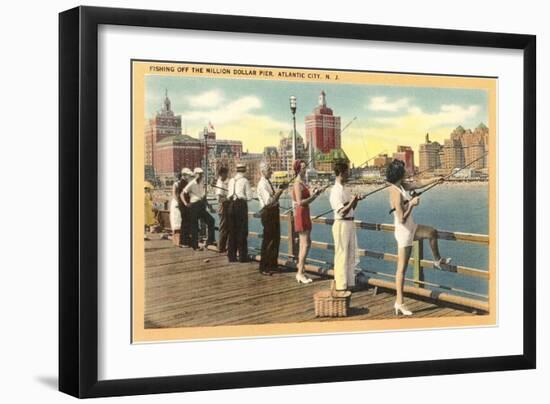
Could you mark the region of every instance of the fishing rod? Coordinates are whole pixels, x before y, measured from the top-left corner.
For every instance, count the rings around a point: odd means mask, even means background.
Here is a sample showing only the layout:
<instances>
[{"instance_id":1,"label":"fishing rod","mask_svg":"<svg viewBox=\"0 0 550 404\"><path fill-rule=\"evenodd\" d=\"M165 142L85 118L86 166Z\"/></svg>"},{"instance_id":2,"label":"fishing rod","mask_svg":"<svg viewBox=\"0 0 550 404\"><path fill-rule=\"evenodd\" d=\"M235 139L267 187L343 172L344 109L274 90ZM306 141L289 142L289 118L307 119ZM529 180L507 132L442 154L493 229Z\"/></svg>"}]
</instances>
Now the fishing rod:
<instances>
[{"instance_id":1,"label":"fishing rod","mask_svg":"<svg viewBox=\"0 0 550 404\"><path fill-rule=\"evenodd\" d=\"M385 185L385 186L378 188L366 194L360 196L359 200L362 200L371 195L383 190L384 189L390 186L391 185ZM334 211L334 209L330 209L312 218L312 220L318 219L319 218Z\"/></svg>"},{"instance_id":2,"label":"fishing rod","mask_svg":"<svg viewBox=\"0 0 550 404\"><path fill-rule=\"evenodd\" d=\"M414 190L410 193L412 197L417 197L428 191L438 185L439 185L447 179L451 177L461 171L465 169L484 158L488 155L488 151L481 156L455 171L454 172L454 168L451 173L441 178L421 191L419 192L414 192ZM396 210L393 207L389 212L389 214L393 213ZM409 202L409 200L405 200L402 205L407 205Z\"/></svg>"},{"instance_id":3,"label":"fishing rod","mask_svg":"<svg viewBox=\"0 0 550 404\"><path fill-rule=\"evenodd\" d=\"M365 194L361 196L362 197L358 200L362 200L369 196L370 196L387 188L393 184L390 183L386 183L386 185L385 185ZM325 215L335 210L331 209L318 215L312 218L312 220L314 220ZM411 177L417 176L432 169L433 168L429 168L427 169L419 172L408 177L409 178L413 178Z\"/></svg>"},{"instance_id":4,"label":"fishing rod","mask_svg":"<svg viewBox=\"0 0 550 404\"><path fill-rule=\"evenodd\" d=\"M317 190L317 194L319 195L325 191L330 185L331 184L328 184L322 187ZM292 211L296 208L293 206L282 212L282 215L285 215L291 211Z\"/></svg>"}]
</instances>

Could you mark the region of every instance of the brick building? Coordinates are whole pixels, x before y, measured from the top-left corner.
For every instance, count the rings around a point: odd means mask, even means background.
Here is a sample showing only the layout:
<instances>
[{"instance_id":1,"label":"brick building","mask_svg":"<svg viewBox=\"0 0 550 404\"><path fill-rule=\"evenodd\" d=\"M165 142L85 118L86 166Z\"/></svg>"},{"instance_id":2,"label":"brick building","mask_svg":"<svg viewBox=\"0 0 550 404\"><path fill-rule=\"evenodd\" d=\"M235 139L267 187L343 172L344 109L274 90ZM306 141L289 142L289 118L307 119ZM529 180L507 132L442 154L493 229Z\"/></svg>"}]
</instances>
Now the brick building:
<instances>
[{"instance_id":1,"label":"brick building","mask_svg":"<svg viewBox=\"0 0 550 404\"><path fill-rule=\"evenodd\" d=\"M393 154L393 159L397 159L403 161L405 164L405 168L408 175L413 175L415 170L414 159L414 152L410 146L403 146L399 145L401 146L397 146L397 152Z\"/></svg>"},{"instance_id":2,"label":"brick building","mask_svg":"<svg viewBox=\"0 0 550 404\"><path fill-rule=\"evenodd\" d=\"M384 169L390 164L393 159L386 154L379 154L378 156L373 159L372 167L373 166L379 168L384 168Z\"/></svg>"},{"instance_id":3,"label":"brick building","mask_svg":"<svg viewBox=\"0 0 550 404\"><path fill-rule=\"evenodd\" d=\"M171 102L168 96L168 92L166 89L164 98L160 109L153 118L148 120L145 129L145 150L144 163L145 165L146 179L150 180L154 179L155 174L154 147L156 143L168 137L180 135L181 133L182 122L181 115L175 115L171 108ZM154 178L146 178L152 176Z\"/></svg>"},{"instance_id":4,"label":"brick building","mask_svg":"<svg viewBox=\"0 0 550 404\"><path fill-rule=\"evenodd\" d=\"M163 180L175 178L176 173L180 172L182 168L187 167L192 170L196 167L201 167L203 157L202 153L203 147L200 141L189 136L180 134L175 136L170 136L156 142L153 155L156 176Z\"/></svg>"},{"instance_id":5,"label":"brick building","mask_svg":"<svg viewBox=\"0 0 550 404\"><path fill-rule=\"evenodd\" d=\"M322 153L329 153L332 149L341 149L341 122L339 116L334 116L332 108L327 107L326 98L326 94L323 90L319 97L319 101L318 106L314 109L313 113L305 117L306 143L309 149L311 141L313 144L313 151L319 151Z\"/></svg>"}]
</instances>

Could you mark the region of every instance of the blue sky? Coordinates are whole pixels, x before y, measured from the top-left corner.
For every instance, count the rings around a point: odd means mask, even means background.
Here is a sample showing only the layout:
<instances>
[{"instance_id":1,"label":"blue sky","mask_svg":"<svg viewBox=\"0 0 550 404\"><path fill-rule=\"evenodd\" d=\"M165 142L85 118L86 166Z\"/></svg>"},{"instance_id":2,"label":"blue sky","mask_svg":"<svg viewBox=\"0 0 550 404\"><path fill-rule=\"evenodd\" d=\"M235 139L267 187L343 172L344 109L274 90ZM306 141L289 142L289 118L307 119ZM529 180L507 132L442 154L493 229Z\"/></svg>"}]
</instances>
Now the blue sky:
<instances>
[{"instance_id":1,"label":"blue sky","mask_svg":"<svg viewBox=\"0 0 550 404\"><path fill-rule=\"evenodd\" d=\"M298 98L297 128L300 133L304 133L304 119L317 104L320 91L324 90L327 95L327 103L341 119L343 127L356 116L357 120L342 134L343 149L357 165L370 156L385 151L391 154L398 144L411 145L417 152L419 144L423 142L425 133L429 132L432 139L440 141L447 137L452 129L459 125L472 129L481 122L488 124L488 94L485 90L347 84L319 83L273 80L233 79L198 77L176 77L148 75L146 79L146 117L152 117L160 107L167 88L175 114L182 114L183 126L193 137L211 120L219 138L242 140L245 148L252 152L259 152L266 146L278 144L280 132L288 133L292 127L289 99L291 94Z\"/></svg>"}]
</instances>

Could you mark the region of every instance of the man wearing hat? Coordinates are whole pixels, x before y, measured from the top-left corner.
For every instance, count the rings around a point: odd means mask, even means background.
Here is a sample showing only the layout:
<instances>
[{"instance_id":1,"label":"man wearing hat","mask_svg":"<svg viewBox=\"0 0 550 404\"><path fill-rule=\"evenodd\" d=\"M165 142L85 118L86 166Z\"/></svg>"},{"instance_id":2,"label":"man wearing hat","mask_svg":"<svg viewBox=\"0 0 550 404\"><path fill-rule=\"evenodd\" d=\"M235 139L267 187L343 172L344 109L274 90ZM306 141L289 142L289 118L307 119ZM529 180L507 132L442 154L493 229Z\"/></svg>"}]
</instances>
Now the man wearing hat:
<instances>
[{"instance_id":1,"label":"man wearing hat","mask_svg":"<svg viewBox=\"0 0 550 404\"><path fill-rule=\"evenodd\" d=\"M188 168L182 168L178 181L174 185L173 191L174 191L173 197L177 202L180 214L180 228L179 247L190 246L190 235L191 233L189 217L189 208L184 204L183 200L184 196L183 191L189 182L190 179L193 175L192 171Z\"/></svg>"},{"instance_id":2,"label":"man wearing hat","mask_svg":"<svg viewBox=\"0 0 550 404\"><path fill-rule=\"evenodd\" d=\"M206 208L206 193L203 181L203 172L202 168L198 167L193 170L195 178L188 183L183 190L183 202L189 209L189 218L191 229L191 247L196 250L199 249L198 240L199 225L199 220L203 220L206 224L208 229L208 235L205 245L207 246L215 243L214 227L215 223L214 219L208 212Z\"/></svg>"},{"instance_id":3,"label":"man wearing hat","mask_svg":"<svg viewBox=\"0 0 550 404\"><path fill-rule=\"evenodd\" d=\"M261 248L261 257L259 270L262 275L271 275L273 271L278 268L278 260L280 240L280 222L279 199L286 187L284 185L276 191L270 179L272 174L272 169L266 162L260 163L261 177L257 187L257 192L260 206L261 218L263 229L263 234Z\"/></svg>"},{"instance_id":4,"label":"man wearing hat","mask_svg":"<svg viewBox=\"0 0 550 404\"><path fill-rule=\"evenodd\" d=\"M248 180L244 174L246 171L246 165L242 163L238 163L236 167L237 174L228 182L228 227L229 231L228 236L228 258L229 262L236 262L238 253L238 261L243 262L248 262L248 248L247 244L248 230L248 209L247 202L253 198L252 191Z\"/></svg>"}]
</instances>

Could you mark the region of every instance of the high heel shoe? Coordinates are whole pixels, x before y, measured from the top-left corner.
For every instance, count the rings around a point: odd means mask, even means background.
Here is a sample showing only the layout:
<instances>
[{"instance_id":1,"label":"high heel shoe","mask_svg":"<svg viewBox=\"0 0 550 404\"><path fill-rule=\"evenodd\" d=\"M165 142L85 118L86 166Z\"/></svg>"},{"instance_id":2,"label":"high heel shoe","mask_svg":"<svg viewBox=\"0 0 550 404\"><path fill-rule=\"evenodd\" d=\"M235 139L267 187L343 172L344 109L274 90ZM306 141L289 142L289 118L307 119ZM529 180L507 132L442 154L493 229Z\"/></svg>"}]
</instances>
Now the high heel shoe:
<instances>
[{"instance_id":1,"label":"high heel shoe","mask_svg":"<svg viewBox=\"0 0 550 404\"><path fill-rule=\"evenodd\" d=\"M401 313L402 314L406 316L411 316L413 313L409 310L408 310L404 304L398 304L397 301L394 305L395 315L398 315L400 311Z\"/></svg>"},{"instance_id":2,"label":"high heel shoe","mask_svg":"<svg viewBox=\"0 0 550 404\"><path fill-rule=\"evenodd\" d=\"M305 275L301 274L297 273L299 274L296 274L296 279L298 283L307 284L312 282L312 279L306 277Z\"/></svg>"},{"instance_id":3,"label":"high heel shoe","mask_svg":"<svg viewBox=\"0 0 550 404\"><path fill-rule=\"evenodd\" d=\"M435 268L440 269L441 269L441 264L449 265L452 260L452 258L441 258L438 260L434 260L433 264Z\"/></svg>"}]
</instances>

